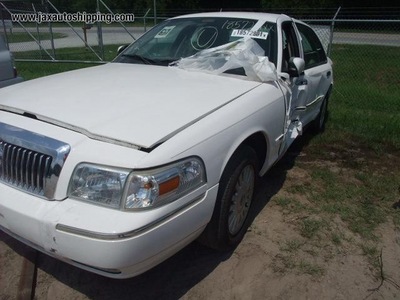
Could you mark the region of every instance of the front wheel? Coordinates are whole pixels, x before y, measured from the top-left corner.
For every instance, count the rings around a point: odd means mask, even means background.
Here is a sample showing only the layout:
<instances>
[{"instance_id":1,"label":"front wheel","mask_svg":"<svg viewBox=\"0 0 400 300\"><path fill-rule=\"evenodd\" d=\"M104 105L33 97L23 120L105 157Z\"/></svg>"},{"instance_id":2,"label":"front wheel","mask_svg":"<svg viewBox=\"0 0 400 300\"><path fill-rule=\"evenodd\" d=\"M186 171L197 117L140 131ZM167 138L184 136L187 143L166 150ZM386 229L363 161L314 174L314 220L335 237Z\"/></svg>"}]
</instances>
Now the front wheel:
<instances>
[{"instance_id":1,"label":"front wheel","mask_svg":"<svg viewBox=\"0 0 400 300\"><path fill-rule=\"evenodd\" d=\"M258 160L255 152L250 146L243 146L237 150L229 161L221 177L218 193L213 215L210 222L200 238L200 242L208 246L218 250L228 250L234 248L239 244L247 230L248 226L248 218L251 204L253 200L258 172Z\"/></svg>"}]
</instances>

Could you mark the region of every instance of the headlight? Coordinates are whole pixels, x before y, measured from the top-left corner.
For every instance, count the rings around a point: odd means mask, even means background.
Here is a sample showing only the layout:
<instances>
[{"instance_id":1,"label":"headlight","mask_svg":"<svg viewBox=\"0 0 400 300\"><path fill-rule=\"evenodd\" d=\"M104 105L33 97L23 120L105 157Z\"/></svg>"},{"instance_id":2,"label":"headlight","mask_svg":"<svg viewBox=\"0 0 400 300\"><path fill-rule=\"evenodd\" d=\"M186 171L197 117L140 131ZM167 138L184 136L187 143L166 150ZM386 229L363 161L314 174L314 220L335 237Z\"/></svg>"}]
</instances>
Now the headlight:
<instances>
[{"instance_id":1,"label":"headlight","mask_svg":"<svg viewBox=\"0 0 400 300\"><path fill-rule=\"evenodd\" d=\"M74 172L69 185L68 193L69 197L77 199L96 203L102 205L109 206L113 208L120 208L121 204L121 200L123 193L126 180L130 172L129 170L124 170L84 163L79 165Z\"/></svg>"},{"instance_id":2,"label":"headlight","mask_svg":"<svg viewBox=\"0 0 400 300\"><path fill-rule=\"evenodd\" d=\"M191 158L163 167L141 171L132 171L109 167L103 167L85 163L78 166L74 172L69 186L68 193L70 197L80 200L92 202L114 208L131 209L139 209L156 207L173 201L189 193L202 185L206 182L204 166L201 160L197 158Z\"/></svg>"},{"instance_id":3,"label":"headlight","mask_svg":"<svg viewBox=\"0 0 400 300\"><path fill-rule=\"evenodd\" d=\"M206 182L204 167L201 161L195 158L191 158L166 167L149 171L137 172L132 172L127 181L127 186L125 208L130 209L152 207L171 202L192 191Z\"/></svg>"}]
</instances>

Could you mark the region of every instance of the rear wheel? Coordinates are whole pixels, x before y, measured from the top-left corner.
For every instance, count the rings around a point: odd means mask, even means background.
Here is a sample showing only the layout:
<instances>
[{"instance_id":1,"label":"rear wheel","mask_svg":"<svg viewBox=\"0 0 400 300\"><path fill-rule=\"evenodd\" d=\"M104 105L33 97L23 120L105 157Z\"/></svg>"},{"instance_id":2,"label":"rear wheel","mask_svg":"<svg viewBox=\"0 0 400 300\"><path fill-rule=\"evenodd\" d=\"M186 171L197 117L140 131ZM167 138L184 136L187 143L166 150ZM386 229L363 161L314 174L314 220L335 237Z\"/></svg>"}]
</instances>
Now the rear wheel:
<instances>
[{"instance_id":1,"label":"rear wheel","mask_svg":"<svg viewBox=\"0 0 400 300\"><path fill-rule=\"evenodd\" d=\"M327 119L328 111L328 97L325 97L321 105L319 114L318 115L314 121L312 122L311 127L312 131L317 134L325 131L325 127Z\"/></svg>"},{"instance_id":2,"label":"rear wheel","mask_svg":"<svg viewBox=\"0 0 400 300\"><path fill-rule=\"evenodd\" d=\"M218 194L212 218L205 230L200 238L200 242L208 246L218 250L228 250L238 245L242 239L247 230L250 207L253 200L258 170L258 162L256 153L250 146L243 146L236 151L228 163L221 177Z\"/></svg>"}]
</instances>

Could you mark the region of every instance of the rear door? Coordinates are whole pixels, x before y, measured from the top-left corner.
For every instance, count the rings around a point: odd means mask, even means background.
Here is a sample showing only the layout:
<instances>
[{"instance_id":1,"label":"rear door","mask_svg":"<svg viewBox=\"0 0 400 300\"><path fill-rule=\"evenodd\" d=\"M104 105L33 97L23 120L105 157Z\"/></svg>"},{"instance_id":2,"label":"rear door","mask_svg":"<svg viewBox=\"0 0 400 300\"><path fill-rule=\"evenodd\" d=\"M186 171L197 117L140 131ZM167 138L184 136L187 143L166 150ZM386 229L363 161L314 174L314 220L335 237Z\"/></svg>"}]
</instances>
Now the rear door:
<instances>
[{"instance_id":1,"label":"rear door","mask_svg":"<svg viewBox=\"0 0 400 300\"><path fill-rule=\"evenodd\" d=\"M304 81L303 83L307 85L307 97L304 98L304 103L298 103L298 109L302 111L301 118L302 123L306 124L316 118L319 112L322 102L325 97L332 82L332 68L330 62L329 62L324 49L318 37L310 27L302 23L297 22L296 25L301 42L301 51L302 57L305 61Z\"/></svg>"}]
</instances>

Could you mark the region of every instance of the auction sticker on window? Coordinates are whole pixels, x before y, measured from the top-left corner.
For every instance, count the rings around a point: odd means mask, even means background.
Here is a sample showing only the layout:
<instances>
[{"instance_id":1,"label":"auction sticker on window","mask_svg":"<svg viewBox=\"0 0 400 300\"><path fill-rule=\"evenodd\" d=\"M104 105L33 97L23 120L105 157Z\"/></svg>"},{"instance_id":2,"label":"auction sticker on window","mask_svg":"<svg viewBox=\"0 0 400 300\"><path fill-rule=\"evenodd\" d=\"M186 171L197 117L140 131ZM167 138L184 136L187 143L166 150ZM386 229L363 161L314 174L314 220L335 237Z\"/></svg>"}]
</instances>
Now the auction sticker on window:
<instances>
[{"instance_id":1,"label":"auction sticker on window","mask_svg":"<svg viewBox=\"0 0 400 300\"><path fill-rule=\"evenodd\" d=\"M234 29L232 32L231 36L234 37L249 37L258 39L262 39L266 40L268 36L268 33L266 32L258 31L254 31L242 29Z\"/></svg>"},{"instance_id":2,"label":"auction sticker on window","mask_svg":"<svg viewBox=\"0 0 400 300\"><path fill-rule=\"evenodd\" d=\"M164 27L160 32L159 31L155 37L156 38L163 38L167 37L167 35L176 27L174 26L168 26Z\"/></svg>"}]
</instances>

